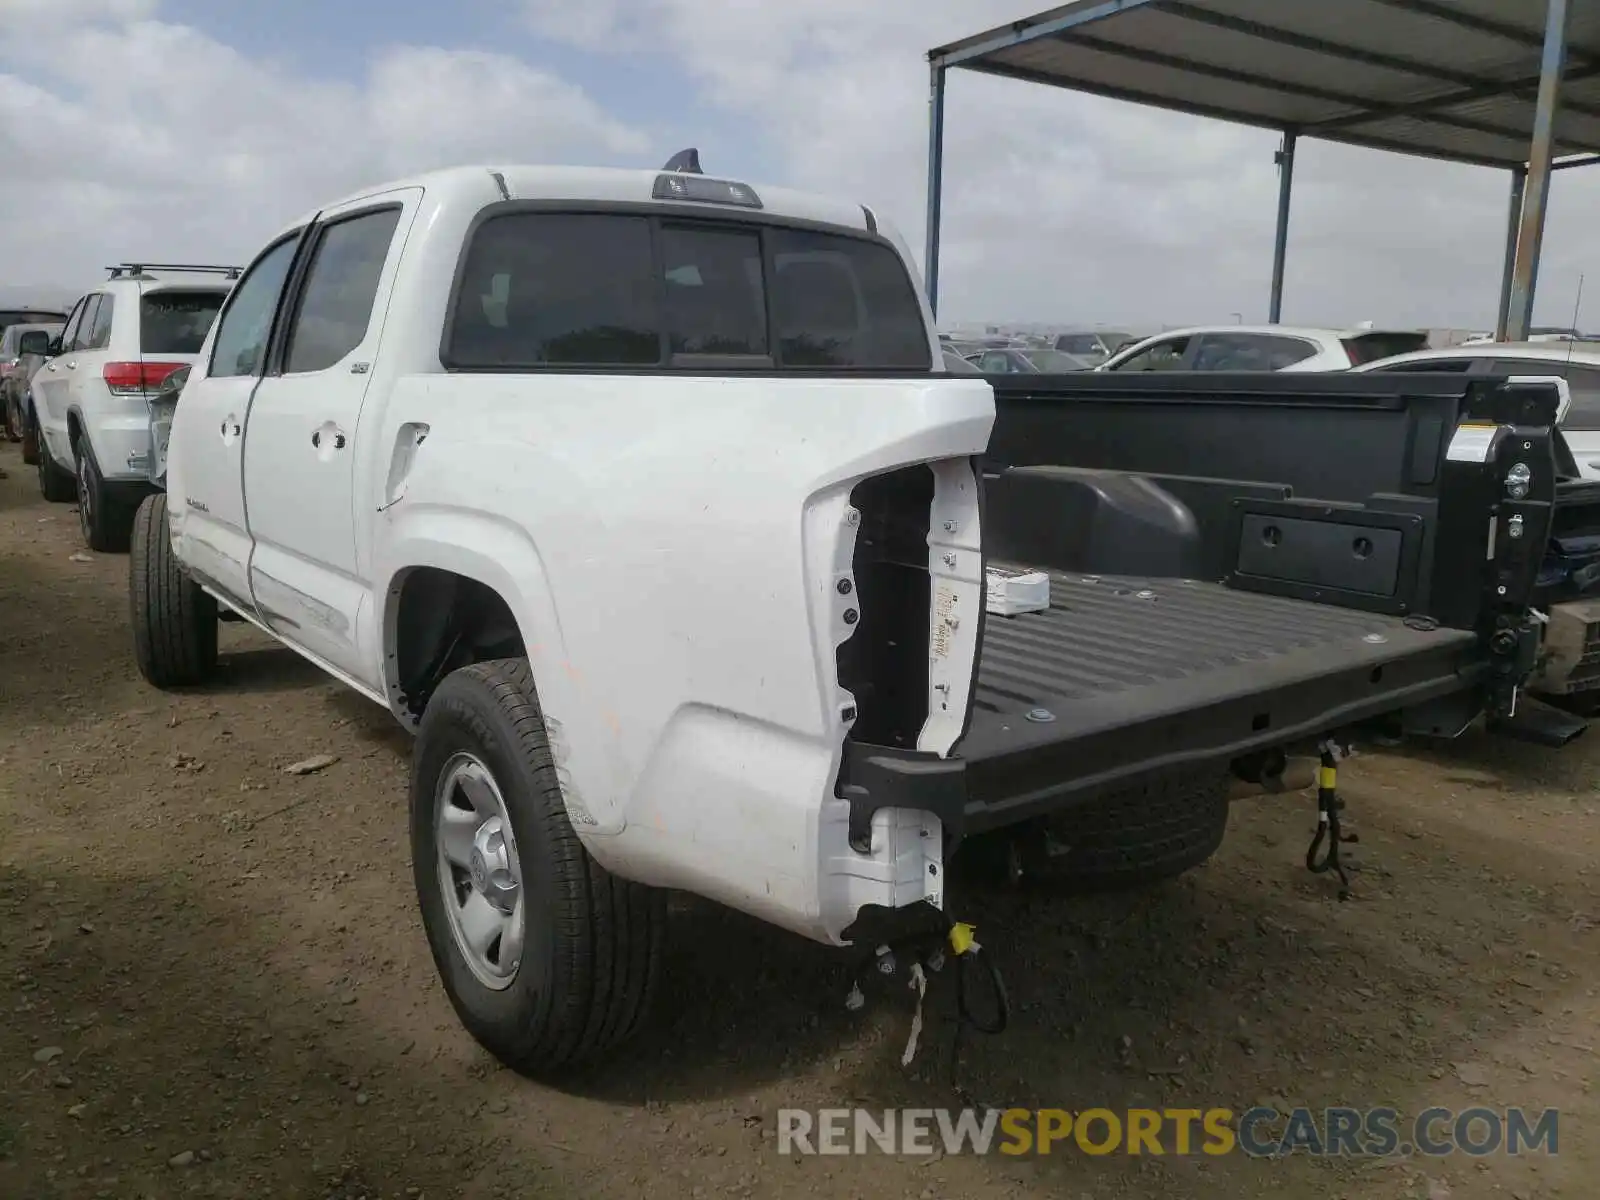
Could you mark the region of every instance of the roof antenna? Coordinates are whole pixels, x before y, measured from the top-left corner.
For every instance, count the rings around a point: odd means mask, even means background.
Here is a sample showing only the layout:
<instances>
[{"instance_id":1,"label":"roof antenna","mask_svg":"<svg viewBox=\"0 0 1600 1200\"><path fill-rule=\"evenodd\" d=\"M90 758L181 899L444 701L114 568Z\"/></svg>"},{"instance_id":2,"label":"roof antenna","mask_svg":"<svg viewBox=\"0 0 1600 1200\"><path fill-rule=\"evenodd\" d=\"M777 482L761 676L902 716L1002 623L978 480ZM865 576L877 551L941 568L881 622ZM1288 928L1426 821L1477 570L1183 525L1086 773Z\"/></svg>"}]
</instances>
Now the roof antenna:
<instances>
[{"instance_id":1,"label":"roof antenna","mask_svg":"<svg viewBox=\"0 0 1600 1200\"><path fill-rule=\"evenodd\" d=\"M682 173L702 174L697 148L687 148L672 156L662 169L664 171Z\"/></svg>"}]
</instances>

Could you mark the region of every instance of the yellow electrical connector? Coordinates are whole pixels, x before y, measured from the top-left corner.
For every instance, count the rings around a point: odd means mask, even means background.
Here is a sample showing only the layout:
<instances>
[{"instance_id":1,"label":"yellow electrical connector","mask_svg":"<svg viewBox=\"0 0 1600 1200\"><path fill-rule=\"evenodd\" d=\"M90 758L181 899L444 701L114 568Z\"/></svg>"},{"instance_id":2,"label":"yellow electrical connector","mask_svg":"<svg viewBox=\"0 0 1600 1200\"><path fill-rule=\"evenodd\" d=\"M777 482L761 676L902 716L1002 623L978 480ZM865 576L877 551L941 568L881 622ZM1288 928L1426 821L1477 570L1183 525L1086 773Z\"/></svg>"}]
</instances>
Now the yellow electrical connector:
<instances>
[{"instance_id":1,"label":"yellow electrical connector","mask_svg":"<svg viewBox=\"0 0 1600 1200\"><path fill-rule=\"evenodd\" d=\"M975 927L966 923L957 923L952 925L948 937L949 943L954 954L958 956L965 954L975 945Z\"/></svg>"}]
</instances>

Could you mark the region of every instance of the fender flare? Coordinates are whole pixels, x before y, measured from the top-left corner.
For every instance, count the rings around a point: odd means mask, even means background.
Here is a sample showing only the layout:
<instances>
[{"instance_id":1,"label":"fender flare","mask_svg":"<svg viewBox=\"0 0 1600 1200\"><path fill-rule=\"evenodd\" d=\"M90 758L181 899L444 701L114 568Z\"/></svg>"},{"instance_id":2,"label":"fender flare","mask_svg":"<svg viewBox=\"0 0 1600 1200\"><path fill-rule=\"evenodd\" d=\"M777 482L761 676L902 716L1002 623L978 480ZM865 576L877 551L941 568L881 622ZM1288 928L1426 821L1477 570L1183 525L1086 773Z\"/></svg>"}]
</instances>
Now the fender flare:
<instances>
[{"instance_id":1,"label":"fender flare","mask_svg":"<svg viewBox=\"0 0 1600 1200\"><path fill-rule=\"evenodd\" d=\"M378 595L385 688L397 716L410 723L398 708L396 679L393 671L398 603L406 577L415 569L434 568L470 578L496 591L511 610L543 697L544 677L566 660L558 612L537 547L526 532L507 520L478 514L418 506L396 514L382 541L384 549L377 576L385 582Z\"/></svg>"},{"instance_id":2,"label":"fender flare","mask_svg":"<svg viewBox=\"0 0 1600 1200\"><path fill-rule=\"evenodd\" d=\"M376 633L379 639L384 691L391 711L405 727L415 730L416 723L401 701L395 669L398 603L406 577L416 569L433 568L461 575L493 589L508 605L525 647L568 812L580 835L614 833L621 827L614 819L592 813L582 796L610 791L605 766L605 707L583 689L581 673L569 661L558 608L539 550L528 532L506 519L439 506L413 505L409 500L392 512L390 528L381 536L383 552L372 573L385 584L377 593Z\"/></svg>"}]
</instances>

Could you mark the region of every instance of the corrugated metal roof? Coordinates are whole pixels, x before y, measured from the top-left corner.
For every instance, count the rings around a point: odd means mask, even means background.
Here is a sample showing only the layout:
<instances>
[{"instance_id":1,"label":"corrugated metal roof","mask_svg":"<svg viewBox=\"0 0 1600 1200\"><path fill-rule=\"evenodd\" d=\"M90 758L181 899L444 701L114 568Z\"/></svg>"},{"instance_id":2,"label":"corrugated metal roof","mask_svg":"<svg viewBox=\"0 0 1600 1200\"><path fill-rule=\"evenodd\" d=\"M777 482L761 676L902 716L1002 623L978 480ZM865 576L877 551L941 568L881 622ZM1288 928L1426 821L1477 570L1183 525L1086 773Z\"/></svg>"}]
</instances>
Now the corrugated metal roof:
<instances>
[{"instance_id":1,"label":"corrugated metal roof","mask_svg":"<svg viewBox=\"0 0 1600 1200\"><path fill-rule=\"evenodd\" d=\"M1512 168L1528 160L1546 19L1544 0L1078 0L1058 8L931 51L930 62L991 74L1364 146L1457 161ZM1600 0L1573 0L1566 74L1556 126L1556 157L1600 153Z\"/></svg>"}]
</instances>

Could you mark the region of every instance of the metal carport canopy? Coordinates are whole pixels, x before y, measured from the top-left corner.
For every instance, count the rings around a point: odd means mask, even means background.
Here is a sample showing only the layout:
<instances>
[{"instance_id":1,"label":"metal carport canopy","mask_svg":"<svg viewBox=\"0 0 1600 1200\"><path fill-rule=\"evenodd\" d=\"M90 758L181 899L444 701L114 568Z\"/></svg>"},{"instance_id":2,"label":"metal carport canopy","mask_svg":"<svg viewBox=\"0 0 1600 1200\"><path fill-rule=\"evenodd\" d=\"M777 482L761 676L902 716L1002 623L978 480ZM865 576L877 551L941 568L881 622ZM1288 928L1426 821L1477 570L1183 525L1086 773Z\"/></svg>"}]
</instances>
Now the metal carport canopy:
<instances>
[{"instance_id":1,"label":"metal carport canopy","mask_svg":"<svg viewBox=\"0 0 1600 1200\"><path fill-rule=\"evenodd\" d=\"M936 304L942 176L945 77L953 67L1281 131L1280 188L1270 311L1273 323L1280 319L1295 145L1301 136L1510 171L1512 184L1498 336L1525 337L1531 317L1551 170L1600 162L1600 0L1079 0L928 52L931 81L926 286Z\"/></svg>"}]
</instances>

